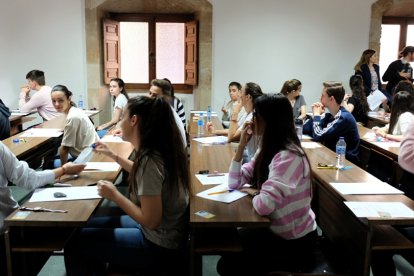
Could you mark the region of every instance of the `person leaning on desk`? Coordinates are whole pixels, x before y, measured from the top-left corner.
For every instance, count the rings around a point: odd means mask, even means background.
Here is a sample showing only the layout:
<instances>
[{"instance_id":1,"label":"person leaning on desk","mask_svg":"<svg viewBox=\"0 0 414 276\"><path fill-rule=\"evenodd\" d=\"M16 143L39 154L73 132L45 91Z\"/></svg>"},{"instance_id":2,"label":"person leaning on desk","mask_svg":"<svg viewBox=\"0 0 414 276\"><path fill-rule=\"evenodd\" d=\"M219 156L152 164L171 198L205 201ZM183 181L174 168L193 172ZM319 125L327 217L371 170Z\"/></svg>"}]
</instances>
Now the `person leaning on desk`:
<instances>
[{"instance_id":1,"label":"person leaning on desk","mask_svg":"<svg viewBox=\"0 0 414 276\"><path fill-rule=\"evenodd\" d=\"M141 272L147 272L153 275L159 275L164 268L171 272L174 267L184 267L177 263L185 260L183 255L188 236L189 216L188 212L190 189L189 171L184 143L173 115L174 111L163 97L151 98L142 96L129 99L121 125L124 140L131 142L136 151L136 158L134 162L120 157L103 143L98 141L95 151L111 157L130 173L129 184L129 198L122 195L113 184L107 181L98 181L98 191L101 196L115 202L126 214L121 216L92 217L86 226L65 245L65 263L67 275L92 275L105 271L107 263L137 269ZM172 275L181 275L179 272Z\"/></svg>"},{"instance_id":2,"label":"person leaning on desk","mask_svg":"<svg viewBox=\"0 0 414 276\"><path fill-rule=\"evenodd\" d=\"M6 264L4 246L4 239L3 235L4 231L4 219L16 209L20 206L13 197L11 191L8 187L9 182L21 187L31 190L49 183L53 183L55 179L60 177L65 174L76 174L81 172L85 167L85 165L68 163L61 167L53 170L36 171L28 167L27 163L23 161L19 161L13 153L0 141L0 275L6 275Z\"/></svg>"},{"instance_id":3,"label":"person leaning on desk","mask_svg":"<svg viewBox=\"0 0 414 276\"><path fill-rule=\"evenodd\" d=\"M224 255L218 262L217 271L222 275L264 275L271 271L278 270L305 269L312 261L311 254L316 244L317 237L315 215L311 208L311 200L312 196L310 164L302 148L295 130L291 104L285 96L279 95L264 95L257 98L254 103L254 110L253 121L245 124L243 128L238 148L230 166L229 175L229 189L240 189L252 196L253 209L260 215L270 217L271 224L269 228L243 228L239 230L243 250L241 254ZM254 133L261 139L259 149L251 161L242 165L242 158L244 149ZM251 184L251 188L245 188L244 184Z\"/></svg>"}]
</instances>

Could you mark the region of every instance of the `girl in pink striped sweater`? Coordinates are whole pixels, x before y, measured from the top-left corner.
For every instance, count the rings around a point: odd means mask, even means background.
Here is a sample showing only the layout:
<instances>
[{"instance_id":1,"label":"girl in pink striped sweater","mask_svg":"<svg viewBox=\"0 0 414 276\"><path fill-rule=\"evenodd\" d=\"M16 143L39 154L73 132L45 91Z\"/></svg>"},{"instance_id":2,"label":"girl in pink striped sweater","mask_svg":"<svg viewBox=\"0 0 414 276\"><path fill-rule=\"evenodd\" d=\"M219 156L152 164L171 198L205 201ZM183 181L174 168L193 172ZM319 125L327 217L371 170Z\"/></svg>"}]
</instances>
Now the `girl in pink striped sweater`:
<instances>
[{"instance_id":1,"label":"girl in pink striped sweater","mask_svg":"<svg viewBox=\"0 0 414 276\"><path fill-rule=\"evenodd\" d=\"M225 256L219 261L217 270L222 275L260 275L274 269L303 270L311 261L311 253L317 241L315 215L311 208L312 191L311 184L311 174L309 162L301 146L295 131L292 108L287 98L279 95L263 95L254 101L254 121L244 124L239 145L230 167L229 176L229 189L240 189L251 196L254 209L259 214L270 218L270 227L263 229L240 229L239 233L243 244L243 253L239 255ZM260 147L255 156L250 162L242 165L242 159L244 148L253 134L258 136L260 141ZM247 261L251 262L253 259L255 264L253 271L241 265ZM269 255L263 252L274 252Z\"/></svg>"}]
</instances>

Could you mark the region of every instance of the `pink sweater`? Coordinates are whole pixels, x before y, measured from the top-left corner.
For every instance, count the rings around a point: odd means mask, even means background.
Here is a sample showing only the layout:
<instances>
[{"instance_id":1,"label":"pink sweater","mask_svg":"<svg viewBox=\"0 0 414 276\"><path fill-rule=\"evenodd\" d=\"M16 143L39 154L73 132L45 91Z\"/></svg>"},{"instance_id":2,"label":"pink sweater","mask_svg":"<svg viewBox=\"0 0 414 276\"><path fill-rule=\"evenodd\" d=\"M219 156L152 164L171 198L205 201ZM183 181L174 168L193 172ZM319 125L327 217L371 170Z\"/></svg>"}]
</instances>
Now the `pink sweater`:
<instances>
[{"instance_id":1,"label":"pink sweater","mask_svg":"<svg viewBox=\"0 0 414 276\"><path fill-rule=\"evenodd\" d=\"M253 207L259 215L265 216L269 216L271 223L270 229L277 235L285 239L296 239L304 236L310 232L316 229L315 215L310 206L312 196L311 185L310 168L305 157L298 156L295 152L289 150L285 150L276 154L269 165L269 175L267 180L263 183L259 194L253 198ZM251 184L255 159L253 158L250 162L243 165L239 162L232 161L229 173L229 188L234 189L239 189L245 184Z\"/></svg>"},{"instance_id":2,"label":"pink sweater","mask_svg":"<svg viewBox=\"0 0 414 276\"><path fill-rule=\"evenodd\" d=\"M48 86L43 86L40 90L36 92L31 96L26 96L25 92L20 92L20 96L19 105L20 112L30 112L36 108L41 117L46 120L50 120L56 117L61 116L61 114L57 112L52 103L51 96L51 88Z\"/></svg>"},{"instance_id":3,"label":"pink sweater","mask_svg":"<svg viewBox=\"0 0 414 276\"><path fill-rule=\"evenodd\" d=\"M414 173L414 122L412 122L407 128L407 130L403 136L403 137L400 148L398 159L399 164L402 168L411 173Z\"/></svg>"}]
</instances>

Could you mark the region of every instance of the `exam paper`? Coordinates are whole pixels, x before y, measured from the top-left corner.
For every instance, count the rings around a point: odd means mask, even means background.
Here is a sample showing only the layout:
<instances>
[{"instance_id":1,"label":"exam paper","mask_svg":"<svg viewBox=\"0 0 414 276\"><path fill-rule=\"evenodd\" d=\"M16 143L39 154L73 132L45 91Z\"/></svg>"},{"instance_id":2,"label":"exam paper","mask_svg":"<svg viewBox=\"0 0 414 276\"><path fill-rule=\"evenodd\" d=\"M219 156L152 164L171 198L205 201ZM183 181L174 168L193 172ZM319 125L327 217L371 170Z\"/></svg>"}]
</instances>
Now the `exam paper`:
<instances>
[{"instance_id":1,"label":"exam paper","mask_svg":"<svg viewBox=\"0 0 414 276\"><path fill-rule=\"evenodd\" d=\"M118 171L120 167L120 165L116 162L86 162L86 166L84 170L87 171L89 170L102 172L103 171Z\"/></svg>"},{"instance_id":2,"label":"exam paper","mask_svg":"<svg viewBox=\"0 0 414 276\"><path fill-rule=\"evenodd\" d=\"M63 133L64 132L60 129L52 128L30 128L22 133L19 137L58 137L62 135Z\"/></svg>"},{"instance_id":3,"label":"exam paper","mask_svg":"<svg viewBox=\"0 0 414 276\"><path fill-rule=\"evenodd\" d=\"M380 147L400 147L401 143L402 142L390 141L383 141L379 142L370 142L373 144Z\"/></svg>"},{"instance_id":4,"label":"exam paper","mask_svg":"<svg viewBox=\"0 0 414 276\"><path fill-rule=\"evenodd\" d=\"M234 190L231 192L220 193L220 194L209 195L209 193L219 192L229 190L229 189L227 184L222 184L201 192L197 194L197 196L208 199L216 201L218 201L226 203L230 203L248 195L249 194L241 192L238 190Z\"/></svg>"},{"instance_id":5,"label":"exam paper","mask_svg":"<svg viewBox=\"0 0 414 276\"><path fill-rule=\"evenodd\" d=\"M321 145L317 144L319 143L313 142L303 142L302 140L301 145L304 148L314 149L312 148L321 148Z\"/></svg>"},{"instance_id":6,"label":"exam paper","mask_svg":"<svg viewBox=\"0 0 414 276\"><path fill-rule=\"evenodd\" d=\"M218 175L210 174L197 174L195 175L202 185L223 184L229 185L228 184L228 173L223 173L223 175L222 175L219 173Z\"/></svg>"},{"instance_id":7,"label":"exam paper","mask_svg":"<svg viewBox=\"0 0 414 276\"><path fill-rule=\"evenodd\" d=\"M386 100L386 96L380 91L378 89L374 91L367 97L367 101L370 109L371 110L373 111L377 109L384 100Z\"/></svg>"},{"instance_id":8,"label":"exam paper","mask_svg":"<svg viewBox=\"0 0 414 276\"><path fill-rule=\"evenodd\" d=\"M400 202L353 202L347 201L349 202L344 202L347 207L358 217L362 217L385 218L396 218L401 217L410 218L414 218L414 211L409 208L404 204Z\"/></svg>"},{"instance_id":9,"label":"exam paper","mask_svg":"<svg viewBox=\"0 0 414 276\"><path fill-rule=\"evenodd\" d=\"M82 186L80 187L69 187L47 188L39 188L35 190L32 196L28 202L35 202L56 201L79 200L84 199L96 199L102 197L98 195L97 186ZM55 192L60 192L66 194L66 197L55 198L54 195Z\"/></svg>"},{"instance_id":10,"label":"exam paper","mask_svg":"<svg viewBox=\"0 0 414 276\"><path fill-rule=\"evenodd\" d=\"M339 192L344 195L357 194L404 194L403 192L388 184L384 182L380 182L358 183L335 183L331 182L330 184Z\"/></svg>"},{"instance_id":11,"label":"exam paper","mask_svg":"<svg viewBox=\"0 0 414 276\"><path fill-rule=\"evenodd\" d=\"M228 140L228 137L224 136L211 136L207 137L196 138L192 139L194 140L201 143L206 144L226 144Z\"/></svg>"}]
</instances>

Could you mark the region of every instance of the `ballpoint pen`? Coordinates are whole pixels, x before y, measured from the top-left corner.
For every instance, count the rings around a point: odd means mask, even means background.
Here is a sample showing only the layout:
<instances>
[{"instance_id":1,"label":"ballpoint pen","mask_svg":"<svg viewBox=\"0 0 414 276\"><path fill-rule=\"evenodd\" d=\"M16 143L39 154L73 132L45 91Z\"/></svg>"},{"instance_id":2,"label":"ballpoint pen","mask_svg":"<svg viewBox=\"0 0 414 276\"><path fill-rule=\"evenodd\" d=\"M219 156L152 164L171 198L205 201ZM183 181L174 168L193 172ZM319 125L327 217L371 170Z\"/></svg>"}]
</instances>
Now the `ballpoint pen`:
<instances>
[{"instance_id":1,"label":"ballpoint pen","mask_svg":"<svg viewBox=\"0 0 414 276\"><path fill-rule=\"evenodd\" d=\"M208 195L213 195L227 193L234 191L232 190L222 190L224 191L220 191L208 193Z\"/></svg>"}]
</instances>

